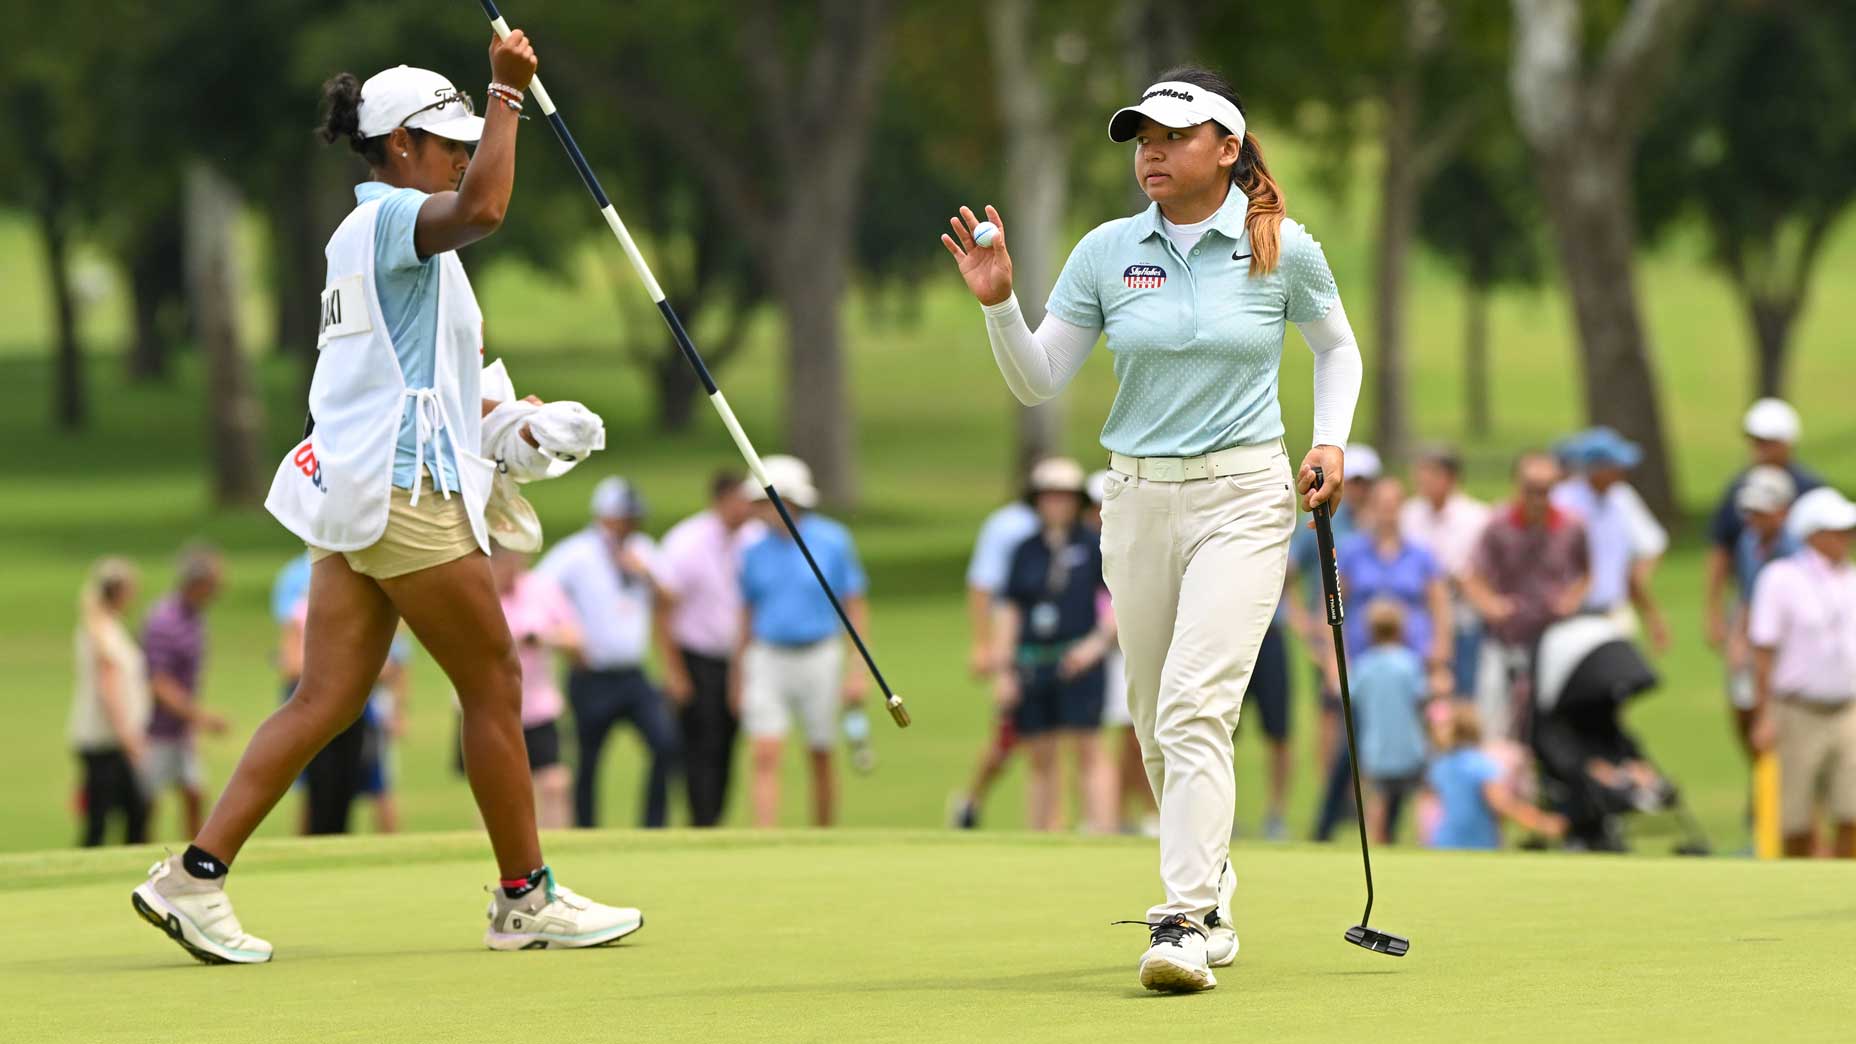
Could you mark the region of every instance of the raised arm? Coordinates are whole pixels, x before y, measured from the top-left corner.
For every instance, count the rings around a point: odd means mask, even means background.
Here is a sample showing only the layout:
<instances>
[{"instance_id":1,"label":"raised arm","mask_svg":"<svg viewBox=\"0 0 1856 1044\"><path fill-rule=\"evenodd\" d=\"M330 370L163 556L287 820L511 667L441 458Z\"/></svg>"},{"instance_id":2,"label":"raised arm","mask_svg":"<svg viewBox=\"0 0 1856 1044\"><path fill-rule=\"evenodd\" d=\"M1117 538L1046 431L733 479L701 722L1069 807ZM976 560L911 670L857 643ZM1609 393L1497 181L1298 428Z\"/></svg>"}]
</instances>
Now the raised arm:
<instances>
[{"instance_id":1,"label":"raised arm","mask_svg":"<svg viewBox=\"0 0 1856 1044\"><path fill-rule=\"evenodd\" d=\"M493 96L486 99L485 129L457 191L432 194L421 206L415 230L415 247L422 258L465 247L492 234L502 223L513 188L518 113ZM489 53L493 81L525 91L539 66L534 50L521 30L515 30L505 38L492 40Z\"/></svg>"}]
</instances>

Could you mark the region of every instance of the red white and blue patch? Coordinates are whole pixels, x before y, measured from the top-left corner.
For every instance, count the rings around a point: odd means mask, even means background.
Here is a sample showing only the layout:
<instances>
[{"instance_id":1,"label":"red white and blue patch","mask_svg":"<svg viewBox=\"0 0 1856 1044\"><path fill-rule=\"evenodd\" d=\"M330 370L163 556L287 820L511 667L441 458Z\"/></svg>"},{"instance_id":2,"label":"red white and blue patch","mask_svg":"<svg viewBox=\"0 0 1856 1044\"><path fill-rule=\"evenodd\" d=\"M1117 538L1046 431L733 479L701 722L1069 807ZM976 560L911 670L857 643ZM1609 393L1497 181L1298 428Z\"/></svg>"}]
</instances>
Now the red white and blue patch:
<instances>
[{"instance_id":1,"label":"red white and blue patch","mask_svg":"<svg viewBox=\"0 0 1856 1044\"><path fill-rule=\"evenodd\" d=\"M1126 286L1132 289L1152 289L1161 287L1167 279L1167 274L1161 266L1147 264L1135 264L1125 269L1123 279Z\"/></svg>"}]
</instances>

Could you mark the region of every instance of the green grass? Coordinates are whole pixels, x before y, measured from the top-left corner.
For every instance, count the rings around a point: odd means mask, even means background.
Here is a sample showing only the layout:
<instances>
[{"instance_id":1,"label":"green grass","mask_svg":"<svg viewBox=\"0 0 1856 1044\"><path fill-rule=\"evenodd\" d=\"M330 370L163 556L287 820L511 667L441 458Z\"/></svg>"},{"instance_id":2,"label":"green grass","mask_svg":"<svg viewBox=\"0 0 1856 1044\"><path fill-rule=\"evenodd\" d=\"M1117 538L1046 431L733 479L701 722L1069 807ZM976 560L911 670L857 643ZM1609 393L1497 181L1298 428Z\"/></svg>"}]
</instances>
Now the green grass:
<instances>
[{"instance_id":1,"label":"green grass","mask_svg":"<svg viewBox=\"0 0 1856 1044\"><path fill-rule=\"evenodd\" d=\"M1239 847L1241 956L1209 994L1166 998L1140 990L1133 971L1146 935L1108 921L1139 916L1154 890L1151 842L909 832L750 835L589 833L550 839L554 862L577 890L645 908L647 927L614 949L498 954L480 948L486 848L476 835L259 843L242 859L233 890L244 924L278 947L270 966L202 968L131 913L127 896L149 851L0 857L0 869L23 908L10 925L0 984L11 1039L46 1042L315 1040L491 1042L594 1039L809 1041L1116 1040L1204 1033L1245 1040L1742 1040L1783 1027L1784 1040L1842 1040L1848 1007L1846 941L1856 922L1848 868L1823 864L1394 852L1376 860L1381 899L1373 923L1414 939L1406 959L1367 954L1340 939L1359 912L1359 866L1348 854L1305 847Z\"/></svg>"}]
</instances>

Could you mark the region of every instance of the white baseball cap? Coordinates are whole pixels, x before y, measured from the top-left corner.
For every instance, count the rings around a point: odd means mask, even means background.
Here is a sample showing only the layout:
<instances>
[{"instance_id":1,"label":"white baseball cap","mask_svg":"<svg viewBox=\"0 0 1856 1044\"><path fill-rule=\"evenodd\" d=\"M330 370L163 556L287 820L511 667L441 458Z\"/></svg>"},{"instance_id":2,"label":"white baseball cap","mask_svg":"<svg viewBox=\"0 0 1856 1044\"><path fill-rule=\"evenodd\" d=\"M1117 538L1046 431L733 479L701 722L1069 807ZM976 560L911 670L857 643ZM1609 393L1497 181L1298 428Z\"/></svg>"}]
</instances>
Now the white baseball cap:
<instances>
[{"instance_id":1,"label":"white baseball cap","mask_svg":"<svg viewBox=\"0 0 1856 1044\"><path fill-rule=\"evenodd\" d=\"M1383 466L1380 456L1372 446L1364 443L1350 443L1344 450L1346 479L1373 481L1383 476Z\"/></svg>"},{"instance_id":2,"label":"white baseball cap","mask_svg":"<svg viewBox=\"0 0 1856 1044\"><path fill-rule=\"evenodd\" d=\"M1748 470L1735 496L1735 505L1740 512L1774 512L1786 510L1796 496L1796 485L1791 475L1783 469L1768 465L1761 465Z\"/></svg>"},{"instance_id":3,"label":"white baseball cap","mask_svg":"<svg viewBox=\"0 0 1856 1044\"><path fill-rule=\"evenodd\" d=\"M375 74L362 85L358 117L359 133L364 139L382 136L399 127L422 130L455 141L475 144L482 135L484 119L474 114L474 105L468 94L457 90L446 77L428 70L401 65Z\"/></svg>"},{"instance_id":4,"label":"white baseball cap","mask_svg":"<svg viewBox=\"0 0 1856 1044\"><path fill-rule=\"evenodd\" d=\"M1789 444L1795 444L1801 435L1801 422L1798 412L1788 403L1780 399L1767 397L1753 403L1744 416L1743 431L1752 438Z\"/></svg>"},{"instance_id":5,"label":"white baseball cap","mask_svg":"<svg viewBox=\"0 0 1856 1044\"><path fill-rule=\"evenodd\" d=\"M590 505L593 516L602 519L633 519L645 517L646 509L643 499L628 481L618 476L609 476L598 483L594 490Z\"/></svg>"},{"instance_id":6,"label":"white baseball cap","mask_svg":"<svg viewBox=\"0 0 1856 1044\"><path fill-rule=\"evenodd\" d=\"M765 476L785 500L808 510L817 507L818 495L809 466L799 458L787 455L774 455L763 458L762 465ZM743 482L743 491L750 501L764 501L769 499L765 491L751 477Z\"/></svg>"},{"instance_id":7,"label":"white baseball cap","mask_svg":"<svg viewBox=\"0 0 1856 1044\"><path fill-rule=\"evenodd\" d=\"M1829 487L1819 487L1802 495L1794 502L1787 524L1795 536L1801 540L1819 532L1832 531L1844 531L1856 529L1856 506L1838 491Z\"/></svg>"},{"instance_id":8,"label":"white baseball cap","mask_svg":"<svg viewBox=\"0 0 1856 1044\"><path fill-rule=\"evenodd\" d=\"M1052 492L1085 494L1087 486L1087 476L1082 466L1074 460L1066 457L1050 457L1039 461L1032 470L1028 484L1034 493Z\"/></svg>"},{"instance_id":9,"label":"white baseball cap","mask_svg":"<svg viewBox=\"0 0 1856 1044\"><path fill-rule=\"evenodd\" d=\"M1126 142L1135 137L1142 115L1163 126L1179 129L1214 120L1235 136L1242 138L1246 132L1244 116L1229 99L1197 85L1181 81L1161 81L1147 88L1138 104L1118 110L1110 120L1109 135L1113 142Z\"/></svg>"}]
</instances>

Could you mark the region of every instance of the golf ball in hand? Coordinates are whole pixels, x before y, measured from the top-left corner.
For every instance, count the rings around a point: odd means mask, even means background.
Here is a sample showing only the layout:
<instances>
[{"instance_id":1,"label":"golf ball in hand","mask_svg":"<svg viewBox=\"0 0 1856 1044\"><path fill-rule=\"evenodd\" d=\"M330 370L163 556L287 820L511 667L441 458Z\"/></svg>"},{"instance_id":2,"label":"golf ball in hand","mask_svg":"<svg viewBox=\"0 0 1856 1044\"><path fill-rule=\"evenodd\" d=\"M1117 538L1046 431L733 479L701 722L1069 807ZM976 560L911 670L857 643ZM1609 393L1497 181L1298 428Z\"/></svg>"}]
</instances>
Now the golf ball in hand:
<instances>
[{"instance_id":1,"label":"golf ball in hand","mask_svg":"<svg viewBox=\"0 0 1856 1044\"><path fill-rule=\"evenodd\" d=\"M973 238L980 247L991 247L997 239L1000 229L993 223L988 221L979 223L973 231Z\"/></svg>"}]
</instances>

